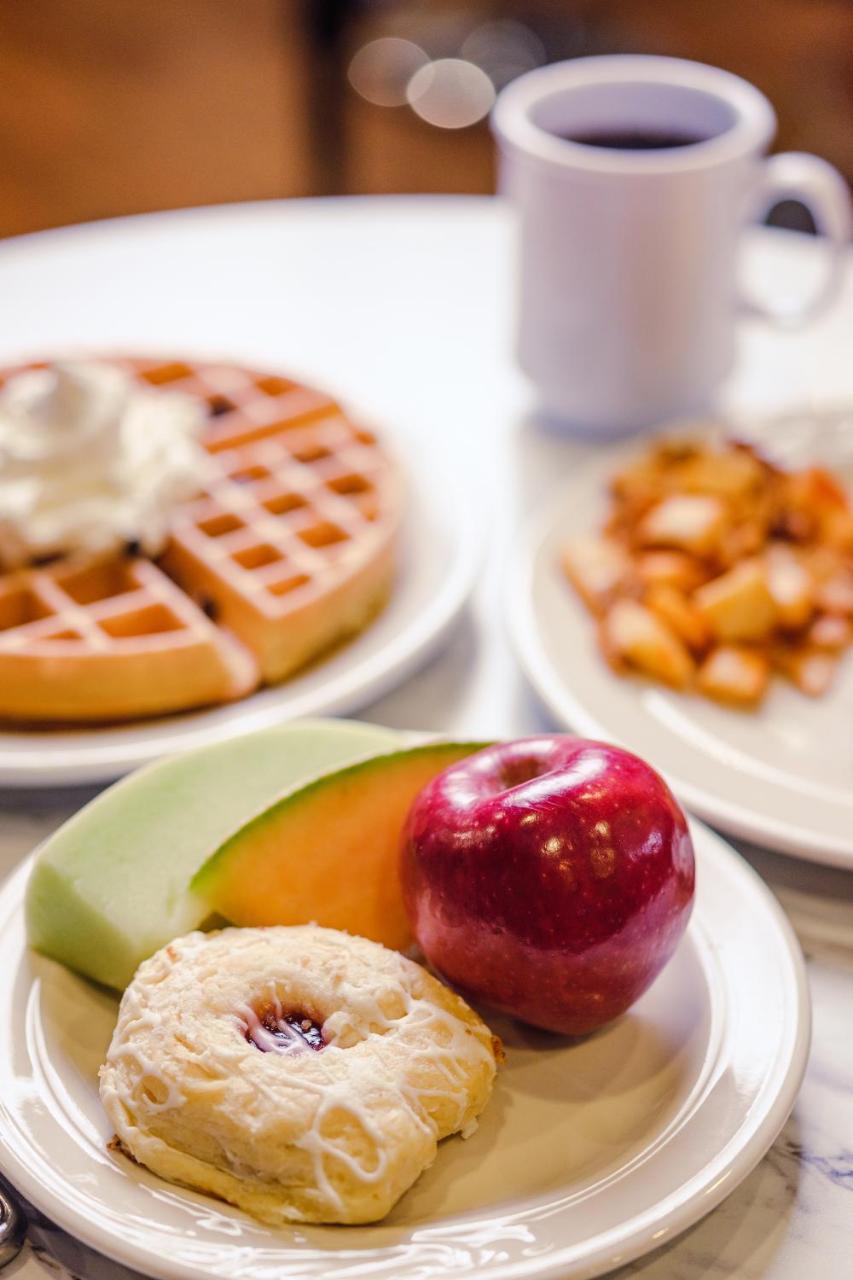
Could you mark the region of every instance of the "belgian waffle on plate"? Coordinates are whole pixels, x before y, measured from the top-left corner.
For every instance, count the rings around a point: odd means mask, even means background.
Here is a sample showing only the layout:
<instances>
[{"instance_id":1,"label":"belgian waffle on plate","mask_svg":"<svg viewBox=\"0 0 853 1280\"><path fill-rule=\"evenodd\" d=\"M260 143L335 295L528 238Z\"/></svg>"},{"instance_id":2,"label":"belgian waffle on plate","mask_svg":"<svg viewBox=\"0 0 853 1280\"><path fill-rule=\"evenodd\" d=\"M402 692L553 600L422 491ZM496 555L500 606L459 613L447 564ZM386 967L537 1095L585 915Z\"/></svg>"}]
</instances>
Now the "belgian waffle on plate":
<instances>
[{"instance_id":1,"label":"belgian waffle on plate","mask_svg":"<svg viewBox=\"0 0 853 1280\"><path fill-rule=\"evenodd\" d=\"M200 438L205 453L196 494L179 502L170 516L168 541L154 559L132 544L94 556L78 552L0 572L0 718L22 722L94 722L149 717L243 697L260 684L279 682L343 639L366 627L391 592L400 506L398 471L373 434L353 422L329 396L279 376L222 364L109 357L102 362L121 369L145 387L177 391L202 403L207 416ZM13 377L32 365L0 370L0 389Z\"/></svg>"}]
</instances>

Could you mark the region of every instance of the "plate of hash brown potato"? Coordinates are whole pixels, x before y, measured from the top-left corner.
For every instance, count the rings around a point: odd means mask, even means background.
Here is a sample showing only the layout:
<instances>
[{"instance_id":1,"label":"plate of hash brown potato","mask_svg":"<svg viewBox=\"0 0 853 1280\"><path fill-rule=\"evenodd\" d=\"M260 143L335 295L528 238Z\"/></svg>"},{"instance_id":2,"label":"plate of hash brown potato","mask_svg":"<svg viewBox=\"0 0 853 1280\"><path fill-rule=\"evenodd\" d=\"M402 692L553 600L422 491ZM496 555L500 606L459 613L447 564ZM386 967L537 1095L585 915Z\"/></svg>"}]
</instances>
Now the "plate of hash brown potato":
<instances>
[{"instance_id":1,"label":"plate of hash brown potato","mask_svg":"<svg viewBox=\"0 0 853 1280\"><path fill-rule=\"evenodd\" d=\"M853 768L853 658L853 509L849 417L841 411L780 417L746 426L701 425L588 455L552 509L526 534L511 577L508 615L516 650L532 684L558 723L640 750L662 770L687 804L718 827L771 848L841 866L853 866L853 798L849 782Z\"/></svg>"}]
</instances>

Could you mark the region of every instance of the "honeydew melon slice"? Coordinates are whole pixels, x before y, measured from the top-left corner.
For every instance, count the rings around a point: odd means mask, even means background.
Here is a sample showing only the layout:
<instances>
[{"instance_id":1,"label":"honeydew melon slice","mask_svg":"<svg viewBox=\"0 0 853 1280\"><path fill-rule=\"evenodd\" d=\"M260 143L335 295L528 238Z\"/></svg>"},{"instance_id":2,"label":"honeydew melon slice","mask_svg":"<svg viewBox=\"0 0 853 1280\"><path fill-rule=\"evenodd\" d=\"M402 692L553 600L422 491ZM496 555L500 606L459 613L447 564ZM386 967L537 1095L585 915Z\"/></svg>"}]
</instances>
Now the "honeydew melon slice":
<instances>
[{"instance_id":1,"label":"honeydew melon slice","mask_svg":"<svg viewBox=\"0 0 853 1280\"><path fill-rule=\"evenodd\" d=\"M41 847L27 888L26 909L28 938L33 948L110 987L124 989L140 962L174 937L200 926L211 915L209 905L189 888L193 875L216 848L248 819L306 780L366 756L387 751L402 740L399 733L374 725L344 720L308 720L263 730L156 763L124 779L88 804Z\"/></svg>"},{"instance_id":2,"label":"honeydew melon slice","mask_svg":"<svg viewBox=\"0 0 853 1280\"><path fill-rule=\"evenodd\" d=\"M484 747L484 743L435 742L401 749L345 766L290 792L231 835L194 876L192 887L213 910L239 926L290 925L312 922L358 934L397 949L404 949L413 939L402 901L398 869L399 841L408 810L420 789L444 768Z\"/></svg>"}]
</instances>

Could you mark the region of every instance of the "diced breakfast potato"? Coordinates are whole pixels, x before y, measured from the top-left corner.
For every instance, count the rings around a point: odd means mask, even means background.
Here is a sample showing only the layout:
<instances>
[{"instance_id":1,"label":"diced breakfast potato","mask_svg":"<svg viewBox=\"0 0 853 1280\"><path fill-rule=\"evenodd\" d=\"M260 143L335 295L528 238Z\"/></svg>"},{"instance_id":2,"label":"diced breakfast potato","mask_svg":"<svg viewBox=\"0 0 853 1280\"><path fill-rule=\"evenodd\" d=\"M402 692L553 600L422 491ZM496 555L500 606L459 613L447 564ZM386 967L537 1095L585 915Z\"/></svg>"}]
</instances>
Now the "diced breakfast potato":
<instances>
[{"instance_id":1,"label":"diced breakfast potato","mask_svg":"<svg viewBox=\"0 0 853 1280\"><path fill-rule=\"evenodd\" d=\"M733 567L745 558L755 555L763 549L766 540L767 526L761 518L745 515L731 522L721 538L715 557L723 569Z\"/></svg>"},{"instance_id":2,"label":"diced breakfast potato","mask_svg":"<svg viewBox=\"0 0 853 1280\"><path fill-rule=\"evenodd\" d=\"M653 550L641 553L636 559L635 566L640 583L646 586L668 586L684 593L689 593L707 579L708 573L695 558L683 552L671 550Z\"/></svg>"},{"instance_id":3,"label":"diced breakfast potato","mask_svg":"<svg viewBox=\"0 0 853 1280\"><path fill-rule=\"evenodd\" d=\"M589 608L596 613L602 612L611 601L630 568L630 561L626 550L620 544L608 539L591 536L579 536L568 541L562 548L562 567L567 577Z\"/></svg>"},{"instance_id":4,"label":"diced breakfast potato","mask_svg":"<svg viewBox=\"0 0 853 1280\"><path fill-rule=\"evenodd\" d=\"M812 577L796 553L789 545L782 543L772 543L766 552L767 583L776 608L779 625L786 629L797 630L806 626L811 619L814 609L815 587Z\"/></svg>"},{"instance_id":5,"label":"diced breakfast potato","mask_svg":"<svg viewBox=\"0 0 853 1280\"><path fill-rule=\"evenodd\" d=\"M850 563L836 548L820 543L798 548L802 560L818 586L839 574L844 572Z\"/></svg>"},{"instance_id":6,"label":"diced breakfast potato","mask_svg":"<svg viewBox=\"0 0 853 1280\"><path fill-rule=\"evenodd\" d=\"M644 606L632 600L618 600L607 612L601 626L601 637L605 655L617 667L628 667L658 679L682 690L690 683L694 669L694 663L685 645L662 620Z\"/></svg>"},{"instance_id":7,"label":"diced breakfast potato","mask_svg":"<svg viewBox=\"0 0 853 1280\"><path fill-rule=\"evenodd\" d=\"M770 672L770 663L763 653L745 648L731 645L723 645L713 650L698 669L697 683L700 691L714 700L742 708L754 707L762 700L767 688Z\"/></svg>"},{"instance_id":8,"label":"diced breakfast potato","mask_svg":"<svg viewBox=\"0 0 853 1280\"><path fill-rule=\"evenodd\" d=\"M844 650L853 646L853 503L839 480L820 466L791 471L772 463L747 442L723 441L709 431L705 437L668 438L656 443L612 478L610 508L599 536L575 539L563 551L563 570L598 621L602 654L618 672L638 671L678 688L692 687L721 702L744 708L760 703L774 669L812 697L826 691Z\"/></svg>"},{"instance_id":9,"label":"diced breakfast potato","mask_svg":"<svg viewBox=\"0 0 853 1280\"><path fill-rule=\"evenodd\" d=\"M671 586L664 584L658 584L649 588L644 598L644 604L662 621L695 653L700 653L706 648L711 639L711 632L707 621L699 609L682 593Z\"/></svg>"},{"instance_id":10,"label":"diced breakfast potato","mask_svg":"<svg viewBox=\"0 0 853 1280\"><path fill-rule=\"evenodd\" d=\"M665 459L657 453L636 460L615 474L610 481L611 492L618 501L639 508L646 507L659 500L671 490L672 484Z\"/></svg>"},{"instance_id":11,"label":"diced breakfast potato","mask_svg":"<svg viewBox=\"0 0 853 1280\"><path fill-rule=\"evenodd\" d=\"M725 505L720 499L712 496L676 494L666 498L651 509L642 520L637 531L639 545L651 547L657 546L680 549L699 556L712 555L719 545L727 525L727 515Z\"/></svg>"},{"instance_id":12,"label":"diced breakfast potato","mask_svg":"<svg viewBox=\"0 0 853 1280\"><path fill-rule=\"evenodd\" d=\"M678 464L676 474L678 489L687 493L701 493L727 498L743 498L760 485L764 477L764 466L751 450L744 448L730 448L725 451L699 452Z\"/></svg>"},{"instance_id":13,"label":"diced breakfast potato","mask_svg":"<svg viewBox=\"0 0 853 1280\"><path fill-rule=\"evenodd\" d=\"M813 697L819 697L827 691L835 675L838 664L838 655L825 650L813 649L804 647L786 649L781 648L774 655L775 666L792 681L801 692Z\"/></svg>"},{"instance_id":14,"label":"diced breakfast potato","mask_svg":"<svg viewBox=\"0 0 853 1280\"><path fill-rule=\"evenodd\" d=\"M833 512L842 513L847 510L847 499L838 482L825 469L816 467L787 475L784 479L782 492L783 528L786 534L799 542L819 537L823 529L831 524Z\"/></svg>"},{"instance_id":15,"label":"diced breakfast potato","mask_svg":"<svg viewBox=\"0 0 853 1280\"><path fill-rule=\"evenodd\" d=\"M812 467L805 470L791 473L786 480L786 499L789 505L803 509L819 516L828 509L833 507L839 510L846 509L847 499L843 489L835 477L823 467Z\"/></svg>"},{"instance_id":16,"label":"diced breakfast potato","mask_svg":"<svg viewBox=\"0 0 853 1280\"><path fill-rule=\"evenodd\" d=\"M691 438L687 436L665 436L658 440L652 447L651 455L666 475L672 475L680 464L694 457L701 455L706 451L706 447L701 440Z\"/></svg>"},{"instance_id":17,"label":"diced breakfast potato","mask_svg":"<svg viewBox=\"0 0 853 1280\"><path fill-rule=\"evenodd\" d=\"M769 638L777 619L777 609L769 588L767 570L759 559L751 559L736 566L724 574L700 587L694 594L693 600L704 616L714 634L722 641L756 641Z\"/></svg>"},{"instance_id":18,"label":"diced breakfast potato","mask_svg":"<svg viewBox=\"0 0 853 1280\"><path fill-rule=\"evenodd\" d=\"M824 513L822 534L828 545L850 556L853 552L853 512L848 508L841 510L833 508Z\"/></svg>"},{"instance_id":19,"label":"diced breakfast potato","mask_svg":"<svg viewBox=\"0 0 853 1280\"><path fill-rule=\"evenodd\" d=\"M829 577L819 584L816 593L816 602L819 608L831 614L839 614L845 616L853 616L853 571L846 569L838 572Z\"/></svg>"},{"instance_id":20,"label":"diced breakfast potato","mask_svg":"<svg viewBox=\"0 0 853 1280\"><path fill-rule=\"evenodd\" d=\"M839 651L847 647L853 639L853 630L849 621L837 615L824 614L816 618L807 632L806 637L807 644L815 648L833 651Z\"/></svg>"}]
</instances>

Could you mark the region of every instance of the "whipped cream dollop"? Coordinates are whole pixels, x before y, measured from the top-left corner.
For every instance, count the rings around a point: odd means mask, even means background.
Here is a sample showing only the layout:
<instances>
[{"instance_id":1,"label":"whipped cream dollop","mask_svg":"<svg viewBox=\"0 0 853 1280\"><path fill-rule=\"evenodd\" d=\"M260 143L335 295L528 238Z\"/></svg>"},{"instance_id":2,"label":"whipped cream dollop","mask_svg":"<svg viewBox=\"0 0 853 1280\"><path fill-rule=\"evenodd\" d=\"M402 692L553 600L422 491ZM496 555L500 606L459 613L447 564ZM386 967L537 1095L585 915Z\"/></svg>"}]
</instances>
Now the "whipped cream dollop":
<instances>
[{"instance_id":1,"label":"whipped cream dollop","mask_svg":"<svg viewBox=\"0 0 853 1280\"><path fill-rule=\"evenodd\" d=\"M15 375L0 391L0 564L11 568L43 557L74 552L103 553L136 542L145 553L156 556L167 540L170 519L177 504L195 494L204 482L207 456L199 441L206 416L202 404L181 393L144 387L115 365L73 360Z\"/></svg>"}]
</instances>

